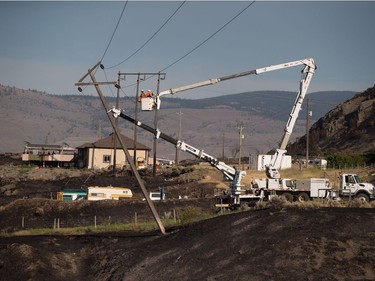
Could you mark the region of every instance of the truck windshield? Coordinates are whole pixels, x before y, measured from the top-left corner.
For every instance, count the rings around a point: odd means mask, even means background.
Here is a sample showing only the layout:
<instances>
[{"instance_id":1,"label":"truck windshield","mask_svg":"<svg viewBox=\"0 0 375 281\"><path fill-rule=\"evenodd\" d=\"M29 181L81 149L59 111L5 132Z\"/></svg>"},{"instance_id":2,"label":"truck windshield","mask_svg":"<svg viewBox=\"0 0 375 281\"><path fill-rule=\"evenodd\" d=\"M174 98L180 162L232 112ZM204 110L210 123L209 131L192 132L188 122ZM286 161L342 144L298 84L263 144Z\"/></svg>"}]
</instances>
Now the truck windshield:
<instances>
[{"instance_id":1,"label":"truck windshield","mask_svg":"<svg viewBox=\"0 0 375 281\"><path fill-rule=\"evenodd\" d=\"M360 183L360 180L358 175L355 175L354 174L353 179L355 182L353 183Z\"/></svg>"}]
</instances>

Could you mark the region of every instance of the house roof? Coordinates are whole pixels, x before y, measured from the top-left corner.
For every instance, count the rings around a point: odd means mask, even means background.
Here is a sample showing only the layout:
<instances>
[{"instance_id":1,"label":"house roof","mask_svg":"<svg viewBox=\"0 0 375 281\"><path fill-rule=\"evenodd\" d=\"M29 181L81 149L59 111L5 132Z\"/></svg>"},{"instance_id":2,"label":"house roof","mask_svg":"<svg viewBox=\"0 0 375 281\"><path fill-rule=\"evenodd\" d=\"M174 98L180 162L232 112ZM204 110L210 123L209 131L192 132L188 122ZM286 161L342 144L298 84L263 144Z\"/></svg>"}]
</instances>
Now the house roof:
<instances>
[{"instance_id":1,"label":"house roof","mask_svg":"<svg viewBox=\"0 0 375 281\"><path fill-rule=\"evenodd\" d=\"M64 144L65 145L53 144L32 144L28 142L26 142L25 149L31 149L48 150L77 150L73 147L71 147Z\"/></svg>"},{"instance_id":2,"label":"house roof","mask_svg":"<svg viewBox=\"0 0 375 281\"><path fill-rule=\"evenodd\" d=\"M110 149L114 147L114 135L112 132L109 136L103 139L97 141L93 143L86 143L78 147L79 148L81 149L86 148L103 148ZM134 140L121 134L121 138L125 144L128 149L134 149ZM152 149L138 142L136 142L136 146L137 150L150 150ZM121 149L121 145L118 139L117 138L116 145L116 149Z\"/></svg>"}]
</instances>

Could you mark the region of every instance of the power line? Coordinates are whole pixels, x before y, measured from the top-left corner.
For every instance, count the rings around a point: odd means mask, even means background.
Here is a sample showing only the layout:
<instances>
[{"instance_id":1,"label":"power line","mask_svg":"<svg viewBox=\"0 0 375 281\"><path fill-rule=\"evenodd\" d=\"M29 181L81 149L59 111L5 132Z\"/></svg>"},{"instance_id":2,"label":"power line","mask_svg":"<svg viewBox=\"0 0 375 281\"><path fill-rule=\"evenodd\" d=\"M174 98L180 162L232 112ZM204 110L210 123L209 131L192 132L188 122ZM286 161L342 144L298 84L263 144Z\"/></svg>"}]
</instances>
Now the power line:
<instances>
[{"instance_id":1,"label":"power line","mask_svg":"<svg viewBox=\"0 0 375 281\"><path fill-rule=\"evenodd\" d=\"M100 62L103 61L104 58L108 50L116 32L123 15L123 14L128 3L128 0L125 3L121 13L114 30L111 37L103 54L100 60ZM94 76L96 73L98 68L96 68L94 72ZM108 80L106 74L105 75L105 76L108 82ZM92 82L91 78L90 77L90 82ZM112 91L111 89L112 95L114 95ZM83 89L84 90L87 86ZM102 64L101 67L102 69Z\"/></svg>"},{"instance_id":2,"label":"power line","mask_svg":"<svg viewBox=\"0 0 375 281\"><path fill-rule=\"evenodd\" d=\"M117 29L121 20L126 7L128 3L128 0L126 1L119 18L117 22L116 26L109 41L107 46L101 59L101 61L103 60L108 50L113 39Z\"/></svg>"},{"instance_id":3,"label":"power line","mask_svg":"<svg viewBox=\"0 0 375 281\"><path fill-rule=\"evenodd\" d=\"M184 55L183 56L167 66L168 67L166 67L159 71L161 72L163 72L167 69L171 67L179 62L185 58L196 50L212 38L222 30L233 21L238 17L252 5L257 1L255 0L254 0L238 13L231 19L216 31L203 41L195 47L190 51ZM146 78L143 82L151 78L153 76ZM131 86L133 85L128 85Z\"/></svg>"},{"instance_id":4,"label":"power line","mask_svg":"<svg viewBox=\"0 0 375 281\"><path fill-rule=\"evenodd\" d=\"M245 11L253 4L257 1L255 0L254 0L243 9L230 20L226 23L220 28L215 32L199 44L190 51L184 55L180 58L161 70L159 71L162 72L176 64L196 50L203 45L217 34L233 21L238 17Z\"/></svg>"},{"instance_id":5,"label":"power line","mask_svg":"<svg viewBox=\"0 0 375 281\"><path fill-rule=\"evenodd\" d=\"M134 52L129 56L125 59L117 64L107 68L108 69L110 69L118 66L128 60L135 55L149 43L162 29L172 18L180 9L185 3L187 1L185 0L180 5L174 12L162 25L151 37Z\"/></svg>"}]
</instances>

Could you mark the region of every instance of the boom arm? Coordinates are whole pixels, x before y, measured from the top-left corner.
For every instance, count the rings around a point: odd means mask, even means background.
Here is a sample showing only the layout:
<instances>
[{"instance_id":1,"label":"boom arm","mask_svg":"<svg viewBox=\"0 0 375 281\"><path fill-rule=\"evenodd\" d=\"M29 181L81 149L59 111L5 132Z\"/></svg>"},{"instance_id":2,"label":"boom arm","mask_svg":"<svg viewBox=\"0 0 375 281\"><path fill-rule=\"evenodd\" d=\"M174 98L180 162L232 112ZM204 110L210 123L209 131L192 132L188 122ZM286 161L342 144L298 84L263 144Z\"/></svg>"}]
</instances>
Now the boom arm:
<instances>
[{"instance_id":1,"label":"boom arm","mask_svg":"<svg viewBox=\"0 0 375 281\"><path fill-rule=\"evenodd\" d=\"M121 110L113 108L112 110L114 118L120 117L154 134L156 138L161 138L175 145L179 149L197 157L207 162L212 166L219 170L223 174L226 179L231 181L231 191L232 195L236 195L240 194L241 187L243 186L241 183L241 179L246 175L246 171L238 171L233 167L230 166L210 155L206 153L202 150L196 148L180 140L175 139L163 133L158 130L151 127L125 114Z\"/></svg>"},{"instance_id":2,"label":"boom arm","mask_svg":"<svg viewBox=\"0 0 375 281\"><path fill-rule=\"evenodd\" d=\"M242 77L251 75L255 74L257 75L263 73L281 69L288 68L300 65L308 66L315 69L315 64L313 58L307 58L309 59L304 59L291 62L284 63L251 70L230 75L217 78L209 79L204 81L169 89L161 92L153 97L145 98L141 99L142 105L142 110L153 110L156 106L159 110L161 101L160 97L167 94L173 94L184 91L190 90L195 88L202 87L215 84L220 82Z\"/></svg>"},{"instance_id":3,"label":"boom arm","mask_svg":"<svg viewBox=\"0 0 375 281\"><path fill-rule=\"evenodd\" d=\"M279 149L277 149L271 160L270 164L266 168L266 175L270 178L276 179L280 178L280 174L278 170L281 168L281 164L283 157L286 152L286 147L288 143L299 113L308 88L316 68L314 61L310 58L310 63L306 64L302 72L302 77L300 83L300 89L297 96L287 122L281 142Z\"/></svg>"}]
</instances>

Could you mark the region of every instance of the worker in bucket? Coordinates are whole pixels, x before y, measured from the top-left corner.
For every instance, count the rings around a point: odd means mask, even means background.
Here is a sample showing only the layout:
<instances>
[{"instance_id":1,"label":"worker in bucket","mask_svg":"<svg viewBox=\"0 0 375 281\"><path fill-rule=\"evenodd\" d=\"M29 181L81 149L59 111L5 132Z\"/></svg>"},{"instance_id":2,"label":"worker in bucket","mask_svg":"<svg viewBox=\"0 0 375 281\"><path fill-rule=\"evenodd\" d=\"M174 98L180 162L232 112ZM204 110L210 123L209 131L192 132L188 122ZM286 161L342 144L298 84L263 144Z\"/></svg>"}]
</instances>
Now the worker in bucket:
<instances>
[{"instance_id":1,"label":"worker in bucket","mask_svg":"<svg viewBox=\"0 0 375 281\"><path fill-rule=\"evenodd\" d=\"M152 97L153 94L151 90L149 89L146 94L146 97Z\"/></svg>"},{"instance_id":2,"label":"worker in bucket","mask_svg":"<svg viewBox=\"0 0 375 281\"><path fill-rule=\"evenodd\" d=\"M141 102L141 99L145 97L146 97L146 95L143 89L141 91L140 97L138 98L138 102Z\"/></svg>"}]
</instances>

